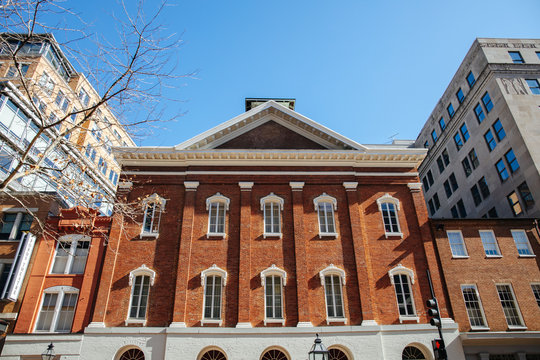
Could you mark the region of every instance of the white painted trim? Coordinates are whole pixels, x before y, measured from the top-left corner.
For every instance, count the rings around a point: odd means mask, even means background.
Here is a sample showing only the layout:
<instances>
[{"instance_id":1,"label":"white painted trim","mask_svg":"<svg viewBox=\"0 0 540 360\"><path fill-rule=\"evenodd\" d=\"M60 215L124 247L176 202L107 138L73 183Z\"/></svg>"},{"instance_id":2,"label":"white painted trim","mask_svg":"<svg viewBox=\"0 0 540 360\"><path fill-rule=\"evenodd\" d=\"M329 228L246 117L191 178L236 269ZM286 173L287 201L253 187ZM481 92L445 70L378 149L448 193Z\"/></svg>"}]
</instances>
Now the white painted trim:
<instances>
[{"instance_id":1,"label":"white painted trim","mask_svg":"<svg viewBox=\"0 0 540 360\"><path fill-rule=\"evenodd\" d=\"M170 323L169 328L187 328L186 324L184 323L186 322L171 322L171 325Z\"/></svg>"},{"instance_id":2,"label":"white painted trim","mask_svg":"<svg viewBox=\"0 0 540 360\"><path fill-rule=\"evenodd\" d=\"M422 183L420 182L416 183L409 183L407 184L408 188L412 191L413 190L421 190L422 188Z\"/></svg>"},{"instance_id":3,"label":"white painted trim","mask_svg":"<svg viewBox=\"0 0 540 360\"><path fill-rule=\"evenodd\" d=\"M408 316L400 315L399 318L400 323L411 321L413 321L417 323L419 323L419 317L417 316ZM412 297L412 292L411 295Z\"/></svg>"},{"instance_id":4,"label":"white painted trim","mask_svg":"<svg viewBox=\"0 0 540 360\"><path fill-rule=\"evenodd\" d=\"M0 319L11 320L16 320L18 316L18 313L1 313L0 315Z\"/></svg>"},{"instance_id":5,"label":"white painted trim","mask_svg":"<svg viewBox=\"0 0 540 360\"><path fill-rule=\"evenodd\" d=\"M375 321L377 320L363 320L361 324L361 326L376 326L379 324Z\"/></svg>"},{"instance_id":6,"label":"white painted trim","mask_svg":"<svg viewBox=\"0 0 540 360\"><path fill-rule=\"evenodd\" d=\"M153 286L156 274L157 273L153 270L149 268L144 264L143 265L136 269L131 271L129 274L129 286L133 286L133 281L136 276L149 276L150 278L150 286Z\"/></svg>"},{"instance_id":7,"label":"white painted trim","mask_svg":"<svg viewBox=\"0 0 540 360\"><path fill-rule=\"evenodd\" d=\"M396 210L399 211L400 209L400 202L398 198L393 197L387 193L377 199L376 202L377 202L379 211L382 211L382 204L385 203L391 203L395 205L396 206Z\"/></svg>"},{"instance_id":8,"label":"white painted trim","mask_svg":"<svg viewBox=\"0 0 540 360\"><path fill-rule=\"evenodd\" d=\"M329 172L331 171L125 171L121 174L128 175L155 175L170 176L199 175L310 175L333 176L360 176L383 177L398 177L409 176L414 177L418 176L418 172L365 172L343 171ZM289 186L302 188L304 182L291 182Z\"/></svg>"},{"instance_id":9,"label":"white painted trim","mask_svg":"<svg viewBox=\"0 0 540 360\"><path fill-rule=\"evenodd\" d=\"M220 268L215 264L214 263L211 267L201 272L201 286L205 287L205 279L207 276L216 275L222 277L223 281L223 286L226 286L227 278L227 272L224 270Z\"/></svg>"},{"instance_id":10,"label":"white painted trim","mask_svg":"<svg viewBox=\"0 0 540 360\"><path fill-rule=\"evenodd\" d=\"M254 184L254 182L238 182L238 184L240 188L242 191L251 190Z\"/></svg>"},{"instance_id":11,"label":"white painted trim","mask_svg":"<svg viewBox=\"0 0 540 360\"><path fill-rule=\"evenodd\" d=\"M230 200L230 199L218 192L215 195L211 196L206 199L206 210L209 210L211 202L220 202L224 204L225 204L225 211L229 210Z\"/></svg>"},{"instance_id":12,"label":"white painted trim","mask_svg":"<svg viewBox=\"0 0 540 360\"><path fill-rule=\"evenodd\" d=\"M213 319L206 319L202 318L200 321L201 325L210 324L218 324L220 326L222 325L223 321L222 319L217 320ZM203 308L203 313L204 311L204 306Z\"/></svg>"},{"instance_id":13,"label":"white painted trim","mask_svg":"<svg viewBox=\"0 0 540 360\"><path fill-rule=\"evenodd\" d=\"M185 181L184 184L186 191L195 191L199 185L200 183L197 181ZM173 175L172 173L171 175Z\"/></svg>"},{"instance_id":14,"label":"white painted trim","mask_svg":"<svg viewBox=\"0 0 540 360\"><path fill-rule=\"evenodd\" d=\"M29 209L23 208L5 208L0 212L5 213L18 213L18 212L26 214L27 213L32 212L34 213L38 211L40 209L38 208L27 208Z\"/></svg>"},{"instance_id":15,"label":"white painted trim","mask_svg":"<svg viewBox=\"0 0 540 360\"><path fill-rule=\"evenodd\" d=\"M310 322L298 322L296 327L304 328L309 327L307 328L313 327L313 324Z\"/></svg>"},{"instance_id":16,"label":"white painted trim","mask_svg":"<svg viewBox=\"0 0 540 360\"><path fill-rule=\"evenodd\" d=\"M394 280L393 276L399 274L404 274L408 276L411 280L411 284L415 284L415 280L414 271L410 269L405 267L401 264L401 263L396 266L387 272L390 278L391 284L394 285ZM411 293L412 295L412 290Z\"/></svg>"},{"instance_id":17,"label":"white painted trim","mask_svg":"<svg viewBox=\"0 0 540 360\"><path fill-rule=\"evenodd\" d=\"M320 280L323 287L325 286L325 276L330 275L336 275L340 277L342 282L342 286L346 284L346 274L344 270L337 267L333 264L331 264L319 272Z\"/></svg>"},{"instance_id":18,"label":"white painted trim","mask_svg":"<svg viewBox=\"0 0 540 360\"><path fill-rule=\"evenodd\" d=\"M104 322L92 322L87 326L90 328L104 328L106 327Z\"/></svg>"},{"instance_id":19,"label":"white painted trim","mask_svg":"<svg viewBox=\"0 0 540 360\"><path fill-rule=\"evenodd\" d=\"M265 287L265 280L266 276L273 275L277 275L281 277L282 279L282 286L286 286L287 279L287 275L286 271L278 267L274 264L273 263L270 267L260 272L261 282L262 286Z\"/></svg>"},{"instance_id":20,"label":"white painted trim","mask_svg":"<svg viewBox=\"0 0 540 360\"><path fill-rule=\"evenodd\" d=\"M318 204L321 202L328 202L332 204L333 206L333 210L337 210L337 199L323 192L324 193L313 199L314 207L315 211L319 210L318 209Z\"/></svg>"},{"instance_id":21,"label":"white painted trim","mask_svg":"<svg viewBox=\"0 0 540 360\"><path fill-rule=\"evenodd\" d=\"M236 324L236 328L240 328L244 329L253 328L252 324L249 322L240 322Z\"/></svg>"},{"instance_id":22,"label":"white painted trim","mask_svg":"<svg viewBox=\"0 0 540 360\"><path fill-rule=\"evenodd\" d=\"M304 182L289 182L289 186L291 187L292 191L301 191L303 188L305 184ZM281 173L279 174L267 174L270 175L280 175ZM260 174L263 175L267 175L265 174ZM291 173L290 175L292 175Z\"/></svg>"},{"instance_id":23,"label":"white painted trim","mask_svg":"<svg viewBox=\"0 0 540 360\"><path fill-rule=\"evenodd\" d=\"M284 200L284 199L276 195L272 192L270 194L260 199L261 210L264 210L264 207L265 203L270 202L275 202L279 204L280 206L280 210L283 210Z\"/></svg>"},{"instance_id":24,"label":"white painted trim","mask_svg":"<svg viewBox=\"0 0 540 360\"><path fill-rule=\"evenodd\" d=\"M346 190L356 190L357 186L358 186L358 182L343 182L343 185Z\"/></svg>"}]
</instances>

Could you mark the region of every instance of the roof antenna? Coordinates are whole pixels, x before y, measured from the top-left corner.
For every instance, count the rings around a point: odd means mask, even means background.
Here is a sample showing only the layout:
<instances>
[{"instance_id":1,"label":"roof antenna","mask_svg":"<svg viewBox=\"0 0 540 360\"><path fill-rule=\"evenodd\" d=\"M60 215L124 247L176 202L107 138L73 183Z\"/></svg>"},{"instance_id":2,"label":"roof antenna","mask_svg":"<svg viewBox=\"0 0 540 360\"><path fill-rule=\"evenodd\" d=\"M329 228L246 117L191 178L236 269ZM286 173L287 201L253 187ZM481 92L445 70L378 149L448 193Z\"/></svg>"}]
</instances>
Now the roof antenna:
<instances>
[{"instance_id":1,"label":"roof antenna","mask_svg":"<svg viewBox=\"0 0 540 360\"><path fill-rule=\"evenodd\" d=\"M391 143L389 144L393 143L394 139L399 133L396 133L394 134L389 137L387 137L391 140L386 143Z\"/></svg>"}]
</instances>

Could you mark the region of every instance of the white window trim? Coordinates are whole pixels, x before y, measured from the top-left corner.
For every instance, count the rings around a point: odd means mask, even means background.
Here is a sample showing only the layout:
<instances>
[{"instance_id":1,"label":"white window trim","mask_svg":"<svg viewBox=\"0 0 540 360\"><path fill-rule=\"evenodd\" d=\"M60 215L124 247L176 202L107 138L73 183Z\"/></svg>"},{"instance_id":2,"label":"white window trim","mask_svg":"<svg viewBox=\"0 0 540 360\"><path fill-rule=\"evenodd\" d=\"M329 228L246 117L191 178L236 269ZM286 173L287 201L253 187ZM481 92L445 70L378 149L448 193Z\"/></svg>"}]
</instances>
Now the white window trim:
<instances>
[{"instance_id":1,"label":"white window trim","mask_svg":"<svg viewBox=\"0 0 540 360\"><path fill-rule=\"evenodd\" d=\"M338 236L335 218L337 209L337 199L323 192L323 194L313 199L314 208L317 213L318 226L319 232L319 238L328 237L332 237L337 238ZM332 232L321 232L320 216L318 212L319 208L319 203L332 203L332 216L333 226L336 231Z\"/></svg>"},{"instance_id":2,"label":"white window trim","mask_svg":"<svg viewBox=\"0 0 540 360\"><path fill-rule=\"evenodd\" d=\"M159 234L160 221L162 212L165 210L166 200L155 193L142 200L142 207L144 212L143 216L143 220L141 228L140 238L147 237L153 237L158 238ZM157 225L158 232L154 232L150 231L150 232L144 230L147 215L146 210L147 206L152 203L157 203L159 206L159 212L157 215L158 227ZM156 219L156 215L154 211L152 224L151 229L153 228L153 224ZM156 206L156 211L158 208Z\"/></svg>"},{"instance_id":3,"label":"white window trim","mask_svg":"<svg viewBox=\"0 0 540 360\"><path fill-rule=\"evenodd\" d=\"M500 250L497 239L493 230L489 229L482 229L478 230L479 234L483 247L484 251L484 255L488 258L501 258L502 256L501 250ZM484 244L482 240L481 233L483 232L488 232L492 234L493 238L495 241L495 246L498 253L499 254L493 255L489 255L485 253L486 249L485 250Z\"/></svg>"},{"instance_id":4,"label":"white window trim","mask_svg":"<svg viewBox=\"0 0 540 360\"><path fill-rule=\"evenodd\" d=\"M488 330L490 329L486 318L482 303L476 284L461 284L460 287L462 296L469 321L472 330ZM464 287L473 287L475 291L478 301L480 308L480 310L485 326L473 326L470 319L467 307L466 306L466 301L464 297L463 290Z\"/></svg>"},{"instance_id":5,"label":"white window trim","mask_svg":"<svg viewBox=\"0 0 540 360\"><path fill-rule=\"evenodd\" d=\"M511 229L512 239L513 237L515 248L516 246L516 252L518 252L518 257L528 258L529 257L536 257L530 243L529 237L527 236L527 232L523 229ZM513 235L514 232L520 232L524 233L525 237L527 240L527 245L529 250L531 254L519 254L517 247L517 244Z\"/></svg>"},{"instance_id":6,"label":"white window trim","mask_svg":"<svg viewBox=\"0 0 540 360\"><path fill-rule=\"evenodd\" d=\"M66 274L81 275L85 272L76 274L72 272L73 262L75 258L75 252L77 248L77 244L81 241L88 241L90 244L88 253L86 259L85 266L85 270L92 241L91 237L87 235L77 234L69 234L60 237L57 241L52 264L50 269L49 274L56 275ZM64 249L68 251L67 261L63 273L54 273L52 272L57 259L56 258L61 242L70 242L71 244L69 249Z\"/></svg>"},{"instance_id":7,"label":"white window trim","mask_svg":"<svg viewBox=\"0 0 540 360\"><path fill-rule=\"evenodd\" d=\"M284 289L283 289L286 285L287 279L287 275L286 271L278 267L274 263L270 267L264 270L260 273L262 287L263 287L264 305L264 326L268 323L281 323L283 326L285 323L285 318ZM281 292L282 318L267 318L266 313L266 277L272 275L281 276L281 286L282 284Z\"/></svg>"},{"instance_id":8,"label":"white window trim","mask_svg":"<svg viewBox=\"0 0 540 360\"><path fill-rule=\"evenodd\" d=\"M499 304L501 307L502 312L508 327L508 329L517 330L523 330L527 329L527 325L508 325L508 321L504 315L504 309L500 300L499 294L498 293L497 286L507 286L509 287L512 294L513 300L515 306L521 323L525 324L520 308L511 283L496 283L495 286L496 286L497 296L499 300Z\"/></svg>"},{"instance_id":9,"label":"white window trim","mask_svg":"<svg viewBox=\"0 0 540 360\"><path fill-rule=\"evenodd\" d=\"M403 238L403 234L401 230L401 226L400 225L398 212L400 211L400 203L399 199L393 197L387 193L382 196L376 200L378 207L382 220L385 233L385 238L388 238L390 236L398 236ZM396 221L398 229L398 232L387 232L384 220L382 205L385 203L390 203L394 205L396 210Z\"/></svg>"},{"instance_id":10,"label":"white window trim","mask_svg":"<svg viewBox=\"0 0 540 360\"><path fill-rule=\"evenodd\" d=\"M77 304L75 308L74 313L76 313L78 303L79 299L79 289L69 286L55 286L46 289L42 291L41 297L38 314L36 321L34 325L34 333L68 333L70 332L62 332L54 331L55 326L56 327L58 319L62 306L63 301L65 294L70 293L77 293ZM45 294L52 294L57 293L58 295L55 306L53 317L51 321L51 327L49 331L43 330L36 330L43 306L43 302L45 298ZM72 321L71 328L73 325Z\"/></svg>"},{"instance_id":11,"label":"white window trim","mask_svg":"<svg viewBox=\"0 0 540 360\"><path fill-rule=\"evenodd\" d=\"M452 256L452 258L469 258L468 252L463 235L461 231L462 230L448 230L446 231L447 235L448 243ZM450 243L450 239L448 235L450 233L459 233L461 237L464 249L465 249L465 254L467 255L455 255L452 250L451 244Z\"/></svg>"},{"instance_id":12,"label":"white window trim","mask_svg":"<svg viewBox=\"0 0 540 360\"><path fill-rule=\"evenodd\" d=\"M271 192L270 194L260 199L261 211L263 211L263 238L272 237L277 237L282 238L282 220L281 213L283 210L284 203L284 199L278 196ZM268 203L275 203L279 204L280 213L279 216L279 232L269 232L271 233L266 232L266 226L265 205Z\"/></svg>"},{"instance_id":13,"label":"white window trim","mask_svg":"<svg viewBox=\"0 0 540 360\"><path fill-rule=\"evenodd\" d=\"M208 212L208 221L207 238L214 237L220 237L225 238L226 236L227 211L229 211L230 199L222 195L221 193L217 192L216 194L206 199L206 209ZM211 204L217 202L224 204L225 211L224 216L225 217L224 222L224 232L210 232L210 223L211 219L210 214L210 210Z\"/></svg>"},{"instance_id":14,"label":"white window trim","mask_svg":"<svg viewBox=\"0 0 540 360\"><path fill-rule=\"evenodd\" d=\"M22 239L17 239L15 235L17 234L19 228L20 228L23 216L30 213L35 213L40 209L36 208L31 208L27 209L23 208L5 208L0 215L2 216L7 213L11 214L16 213L17 215L9 237L9 239L4 239L0 240L0 242L8 242L19 241Z\"/></svg>"},{"instance_id":15,"label":"white window trim","mask_svg":"<svg viewBox=\"0 0 540 360\"><path fill-rule=\"evenodd\" d=\"M221 326L223 321L222 317L223 313L223 289L226 285L227 281L227 272L219 267L214 263L211 267L201 272L201 285L203 289L203 303L201 321L201 325L208 324L217 324ZM206 290L206 281L209 276L219 276L222 280L222 284L220 296L220 306L221 304L220 313L220 319L206 319L204 316L206 302L206 298L205 294Z\"/></svg>"},{"instance_id":16,"label":"white window trim","mask_svg":"<svg viewBox=\"0 0 540 360\"><path fill-rule=\"evenodd\" d=\"M399 263L397 266L389 270L388 273L394 292L396 296L396 304L398 307L398 311L400 323L404 321L415 321L419 324L419 317L416 309L414 293L413 286L415 282L415 278L414 271L406 267ZM403 315L399 314L399 304L397 301L397 295L395 286L394 275L399 275L402 274L406 275L410 281L409 285L410 289L411 301L413 309L413 314L409 315Z\"/></svg>"},{"instance_id":17,"label":"white window trim","mask_svg":"<svg viewBox=\"0 0 540 360\"><path fill-rule=\"evenodd\" d=\"M348 319L347 319L345 311L344 295L344 291L343 289L346 284L346 274L344 270L335 266L334 264L331 264L319 272L319 275L322 287L324 291L325 305L326 317L327 325L333 322L341 322L347 324ZM341 301L343 308L343 317L330 317L328 314L328 306L326 296L326 289L325 276L335 275L339 277L341 282Z\"/></svg>"},{"instance_id":18,"label":"white window trim","mask_svg":"<svg viewBox=\"0 0 540 360\"><path fill-rule=\"evenodd\" d=\"M143 324L143 326L146 326L147 317L148 309L148 302L147 303L146 313L144 319L140 319L130 318L131 307L133 298L134 284L135 277L140 276L149 276L150 282L150 287L154 285L156 273L155 271L149 268L144 264L136 269L131 271L129 275L129 285L131 288L130 295L130 299L128 308L127 317L125 321L125 325L132 324ZM148 295L148 299L149 301L150 295L150 289Z\"/></svg>"}]
</instances>

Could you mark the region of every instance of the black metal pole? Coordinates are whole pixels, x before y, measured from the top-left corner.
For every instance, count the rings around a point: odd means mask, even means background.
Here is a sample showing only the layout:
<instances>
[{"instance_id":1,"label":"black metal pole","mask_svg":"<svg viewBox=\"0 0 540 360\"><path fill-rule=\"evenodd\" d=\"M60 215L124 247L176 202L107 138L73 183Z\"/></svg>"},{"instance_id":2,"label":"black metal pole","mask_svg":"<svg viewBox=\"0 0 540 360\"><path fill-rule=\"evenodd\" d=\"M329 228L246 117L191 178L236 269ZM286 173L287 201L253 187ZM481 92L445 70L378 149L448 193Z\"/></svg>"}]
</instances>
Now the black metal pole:
<instances>
[{"instance_id":1,"label":"black metal pole","mask_svg":"<svg viewBox=\"0 0 540 360\"><path fill-rule=\"evenodd\" d=\"M434 291L431 277L429 269L426 270L427 273L428 281L432 298L434 299L437 306L437 310L440 322L440 325L438 326L437 327L440 338L441 339L443 344L445 344L442 333L442 320L440 320L440 309Z\"/></svg>"}]
</instances>

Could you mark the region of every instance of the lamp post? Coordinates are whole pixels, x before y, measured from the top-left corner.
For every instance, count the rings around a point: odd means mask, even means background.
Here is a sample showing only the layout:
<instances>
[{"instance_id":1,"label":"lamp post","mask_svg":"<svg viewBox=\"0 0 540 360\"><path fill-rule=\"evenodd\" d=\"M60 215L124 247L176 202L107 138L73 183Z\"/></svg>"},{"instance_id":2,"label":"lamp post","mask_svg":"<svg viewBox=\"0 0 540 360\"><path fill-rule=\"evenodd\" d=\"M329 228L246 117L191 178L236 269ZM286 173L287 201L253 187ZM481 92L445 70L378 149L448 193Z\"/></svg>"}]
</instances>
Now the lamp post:
<instances>
[{"instance_id":1,"label":"lamp post","mask_svg":"<svg viewBox=\"0 0 540 360\"><path fill-rule=\"evenodd\" d=\"M53 360L55 356L53 348L54 348L54 346L52 342L48 345L46 352L41 354L41 356L42 360Z\"/></svg>"},{"instance_id":2,"label":"lamp post","mask_svg":"<svg viewBox=\"0 0 540 360\"><path fill-rule=\"evenodd\" d=\"M319 338L318 334L316 334L316 338L312 347L308 354L309 360L328 360L329 358L329 352L326 347L322 344L322 340Z\"/></svg>"}]
</instances>

